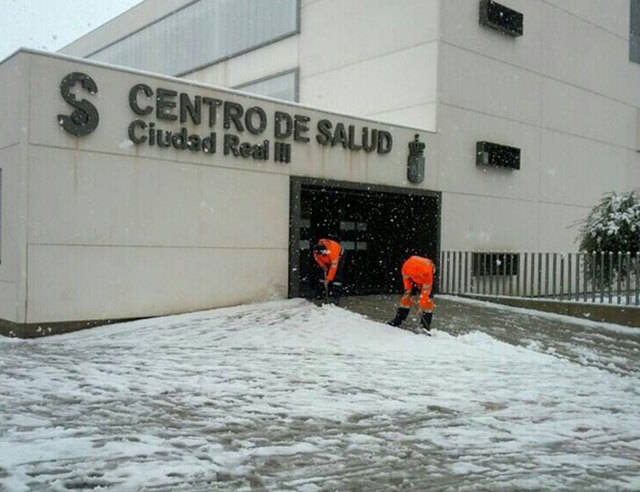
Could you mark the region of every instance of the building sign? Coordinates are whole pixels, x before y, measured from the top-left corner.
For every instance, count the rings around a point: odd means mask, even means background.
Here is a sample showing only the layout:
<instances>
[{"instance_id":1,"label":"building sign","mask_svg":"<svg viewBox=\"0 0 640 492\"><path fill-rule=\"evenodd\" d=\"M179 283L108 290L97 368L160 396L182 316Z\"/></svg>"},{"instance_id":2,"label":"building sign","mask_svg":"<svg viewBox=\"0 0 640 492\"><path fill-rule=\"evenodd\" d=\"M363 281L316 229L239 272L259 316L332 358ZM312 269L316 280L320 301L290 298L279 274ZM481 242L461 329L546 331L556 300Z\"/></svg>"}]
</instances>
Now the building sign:
<instances>
[{"instance_id":1,"label":"building sign","mask_svg":"<svg viewBox=\"0 0 640 492\"><path fill-rule=\"evenodd\" d=\"M93 79L84 73L77 72L73 72L64 77L60 84L60 92L63 99L75 109L70 115L65 115L61 114L57 115L59 124L64 130L75 136L83 136L92 132L97 128L99 121L99 114L95 106L89 101L85 99L77 100L75 95L70 91L77 82L90 94L95 95L98 91L97 85Z\"/></svg>"},{"instance_id":2,"label":"building sign","mask_svg":"<svg viewBox=\"0 0 640 492\"><path fill-rule=\"evenodd\" d=\"M393 149L393 138L391 133L385 130L350 124L338 120L320 119L314 124L308 115L280 110L269 113L259 105L245 106L237 102L159 87L152 87L143 82L132 85L128 94L128 104L134 117L126 129L130 141L135 145L198 152L209 155L220 154L237 158L290 163L292 143L338 147L355 152L387 154ZM100 121L96 105L86 99L77 100L71 90L77 82L90 95L95 95L99 89L92 78L85 74L75 72L66 76L59 85L63 99L75 109L71 115L58 115L59 126L74 136L84 136L94 131ZM255 142L255 137L259 137L260 142Z\"/></svg>"},{"instance_id":3,"label":"building sign","mask_svg":"<svg viewBox=\"0 0 640 492\"><path fill-rule=\"evenodd\" d=\"M306 144L313 142L327 146L342 146L345 150L373 152L384 154L391 152L393 142L391 134L387 131L355 126L323 119L318 121L315 130L310 127L311 118L303 114L292 114L278 109L269 115L260 105L246 107L239 103L166 89L161 87L153 88L145 84L136 84L129 90L129 106L136 115L154 117L156 122L148 122L140 118L133 120L128 127L129 138L134 144L174 148L212 154L221 151L224 155L259 160L271 160L287 163L291 160L291 141ZM176 130L172 123L189 124L202 128L200 133L189 133L185 125ZM243 135L261 136L265 139L260 143L251 143L243 139ZM222 126L224 132L215 131L216 126ZM273 138L273 152L270 151Z\"/></svg>"}]
</instances>

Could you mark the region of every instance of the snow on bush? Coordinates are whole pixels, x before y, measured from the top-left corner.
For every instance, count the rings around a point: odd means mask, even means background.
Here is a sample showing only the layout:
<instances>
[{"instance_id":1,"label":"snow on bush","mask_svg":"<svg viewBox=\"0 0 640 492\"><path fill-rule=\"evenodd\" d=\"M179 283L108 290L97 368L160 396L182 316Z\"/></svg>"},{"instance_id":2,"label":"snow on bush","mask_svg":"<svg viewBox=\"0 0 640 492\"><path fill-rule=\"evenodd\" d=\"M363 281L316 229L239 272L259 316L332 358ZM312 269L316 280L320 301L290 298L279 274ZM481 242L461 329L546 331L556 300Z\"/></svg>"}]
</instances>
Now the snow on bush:
<instances>
[{"instance_id":1,"label":"snow on bush","mask_svg":"<svg viewBox=\"0 0 640 492\"><path fill-rule=\"evenodd\" d=\"M588 253L610 252L614 253L630 253L631 258L637 261L640 248L640 191L631 191L623 193L617 193L613 192L605 194L599 203L593 208L588 216L581 224L580 233L578 238L581 250ZM597 258L595 267L602 263L604 277L609 278L611 273L625 274L629 266L629 261L622 257L619 262L617 254L612 255L606 254L602 260Z\"/></svg>"}]
</instances>

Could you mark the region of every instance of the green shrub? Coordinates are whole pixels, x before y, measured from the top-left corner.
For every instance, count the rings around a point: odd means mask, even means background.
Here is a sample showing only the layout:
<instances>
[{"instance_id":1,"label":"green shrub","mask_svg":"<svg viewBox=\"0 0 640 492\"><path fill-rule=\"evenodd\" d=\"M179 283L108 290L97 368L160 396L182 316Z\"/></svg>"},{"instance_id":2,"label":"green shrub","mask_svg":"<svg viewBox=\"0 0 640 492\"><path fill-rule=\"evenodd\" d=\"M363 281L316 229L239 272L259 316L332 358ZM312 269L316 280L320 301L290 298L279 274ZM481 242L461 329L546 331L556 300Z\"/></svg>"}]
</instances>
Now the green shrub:
<instances>
[{"instance_id":1,"label":"green shrub","mask_svg":"<svg viewBox=\"0 0 640 492\"><path fill-rule=\"evenodd\" d=\"M638 259L638 252L640 248L640 192L632 191L624 193L607 193L591 211L585 220L581 222L580 232L578 237L580 250L592 254L586 257L587 265L605 284L612 280L613 274L625 275ZM627 257L626 252L631 252L631 262ZM600 259L600 252L607 253ZM621 259L617 253L624 253ZM596 253L595 262L592 253Z\"/></svg>"}]
</instances>

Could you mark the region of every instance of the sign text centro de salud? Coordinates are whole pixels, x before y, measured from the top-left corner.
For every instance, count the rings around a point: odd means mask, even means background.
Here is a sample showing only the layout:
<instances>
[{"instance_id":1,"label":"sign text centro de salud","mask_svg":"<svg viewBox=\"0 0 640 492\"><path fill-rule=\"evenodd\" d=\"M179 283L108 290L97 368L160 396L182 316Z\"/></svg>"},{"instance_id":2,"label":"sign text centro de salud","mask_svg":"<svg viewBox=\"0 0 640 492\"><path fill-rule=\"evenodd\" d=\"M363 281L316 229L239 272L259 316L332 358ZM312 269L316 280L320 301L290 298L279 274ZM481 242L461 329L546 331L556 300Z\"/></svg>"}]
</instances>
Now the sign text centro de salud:
<instances>
[{"instance_id":1,"label":"sign text centro de salud","mask_svg":"<svg viewBox=\"0 0 640 492\"><path fill-rule=\"evenodd\" d=\"M317 121L314 136L310 127L311 118L303 114L293 114L277 109L270 115L260 106L245 107L240 103L158 87L152 87L144 83L137 83L130 88L128 96L129 108L139 117L155 117L155 122L136 117L128 126L128 136L133 144L170 148L213 155L221 144L223 154L241 158L288 163L291 159L291 140L305 144L313 140L324 146L341 146L345 149L370 153L389 154L393 145L393 138L390 132L365 126L359 128L355 125L323 119ZM94 95L99 91L96 82L88 75L78 72L71 72L60 82L60 92L63 99L75 109L70 115L58 115L59 126L75 136L87 135L97 128L99 121L99 111L92 102L83 98L79 100L71 90L78 83L82 89L73 92ZM273 152L268 137L259 144L241 140L245 131L255 137L267 137L267 129L272 122ZM224 133L211 131L221 118ZM186 124L202 128L199 132L188 132ZM179 129L174 129L177 122L181 125Z\"/></svg>"}]
</instances>

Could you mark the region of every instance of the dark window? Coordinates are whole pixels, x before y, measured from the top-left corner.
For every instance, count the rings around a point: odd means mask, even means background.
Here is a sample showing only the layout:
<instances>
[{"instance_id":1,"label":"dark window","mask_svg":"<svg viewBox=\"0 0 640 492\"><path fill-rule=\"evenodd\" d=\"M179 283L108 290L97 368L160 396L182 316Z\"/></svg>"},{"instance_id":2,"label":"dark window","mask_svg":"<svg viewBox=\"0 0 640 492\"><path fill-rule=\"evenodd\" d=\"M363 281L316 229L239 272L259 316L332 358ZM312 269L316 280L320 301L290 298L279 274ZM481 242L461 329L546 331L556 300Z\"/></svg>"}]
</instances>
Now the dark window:
<instances>
[{"instance_id":1,"label":"dark window","mask_svg":"<svg viewBox=\"0 0 640 492\"><path fill-rule=\"evenodd\" d=\"M511 253L503 253L490 252L486 253L472 253L472 276L502 276L517 275L519 264L519 254Z\"/></svg>"},{"instance_id":2,"label":"dark window","mask_svg":"<svg viewBox=\"0 0 640 492\"><path fill-rule=\"evenodd\" d=\"M476 165L491 166L499 166L517 170L520 169L520 156L521 152L519 148L483 141L481 141L476 143Z\"/></svg>"},{"instance_id":3,"label":"dark window","mask_svg":"<svg viewBox=\"0 0 640 492\"><path fill-rule=\"evenodd\" d=\"M629 59L634 62L640 63L640 0L630 0L630 32Z\"/></svg>"},{"instance_id":4,"label":"dark window","mask_svg":"<svg viewBox=\"0 0 640 492\"><path fill-rule=\"evenodd\" d=\"M522 36L523 32L523 14L496 2L492 0L481 0L479 10L479 20L480 24L497 30L514 37Z\"/></svg>"}]
</instances>

